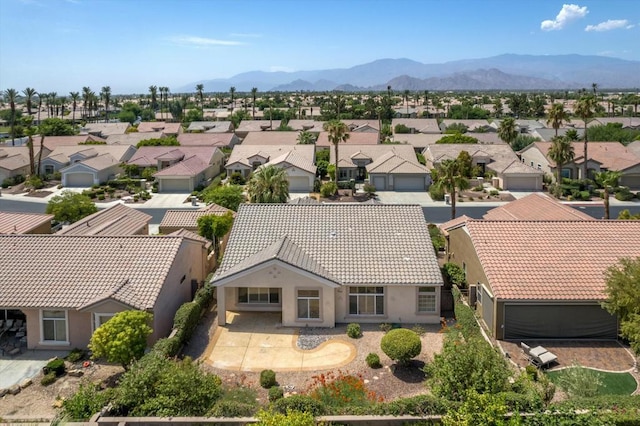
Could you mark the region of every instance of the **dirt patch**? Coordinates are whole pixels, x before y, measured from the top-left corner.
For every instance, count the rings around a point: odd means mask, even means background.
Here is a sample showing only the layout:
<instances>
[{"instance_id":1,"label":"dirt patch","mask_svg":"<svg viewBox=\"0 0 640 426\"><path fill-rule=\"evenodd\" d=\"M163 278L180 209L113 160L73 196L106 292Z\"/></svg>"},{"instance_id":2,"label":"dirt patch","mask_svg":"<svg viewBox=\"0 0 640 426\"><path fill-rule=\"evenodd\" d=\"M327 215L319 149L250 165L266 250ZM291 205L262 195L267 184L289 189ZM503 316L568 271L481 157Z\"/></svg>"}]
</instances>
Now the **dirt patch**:
<instances>
[{"instance_id":1,"label":"dirt patch","mask_svg":"<svg viewBox=\"0 0 640 426\"><path fill-rule=\"evenodd\" d=\"M31 191L26 194L25 196L39 198L44 198L52 194L53 193L52 191L40 190L34 190L36 191Z\"/></svg>"},{"instance_id":2,"label":"dirt patch","mask_svg":"<svg viewBox=\"0 0 640 426\"><path fill-rule=\"evenodd\" d=\"M328 202L335 203L339 202L344 203L359 203L366 202L370 200L375 199L375 196L365 193L354 193L350 190L339 190L337 194L333 196L329 197L320 197L318 193L320 202Z\"/></svg>"},{"instance_id":3,"label":"dirt patch","mask_svg":"<svg viewBox=\"0 0 640 426\"><path fill-rule=\"evenodd\" d=\"M492 195L488 190L487 192L481 191L463 191L456 194L458 202L495 202L499 201L503 202L514 201L515 197L511 193L507 192L500 192L496 195Z\"/></svg>"}]
</instances>

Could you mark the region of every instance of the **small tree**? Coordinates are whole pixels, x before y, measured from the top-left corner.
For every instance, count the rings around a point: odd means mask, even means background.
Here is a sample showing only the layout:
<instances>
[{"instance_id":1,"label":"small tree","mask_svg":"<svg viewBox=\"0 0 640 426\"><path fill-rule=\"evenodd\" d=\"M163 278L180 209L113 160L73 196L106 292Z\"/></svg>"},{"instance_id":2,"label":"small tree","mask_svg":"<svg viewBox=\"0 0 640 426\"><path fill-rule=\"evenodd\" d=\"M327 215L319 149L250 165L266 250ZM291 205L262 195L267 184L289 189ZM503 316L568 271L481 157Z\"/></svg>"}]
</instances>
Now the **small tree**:
<instances>
[{"instance_id":1,"label":"small tree","mask_svg":"<svg viewBox=\"0 0 640 426\"><path fill-rule=\"evenodd\" d=\"M637 356L640 355L640 285L640 256L634 259L626 258L621 259L619 263L611 266L606 272L606 290L607 300L603 303L603 307L609 312L619 316L620 320L620 334L624 337L629 340L631 347Z\"/></svg>"},{"instance_id":2,"label":"small tree","mask_svg":"<svg viewBox=\"0 0 640 426\"><path fill-rule=\"evenodd\" d=\"M381 341L381 349L388 357L395 361L400 365L406 365L413 358L420 354L422 347L420 337L412 330L399 328L392 330L385 334Z\"/></svg>"},{"instance_id":3,"label":"small tree","mask_svg":"<svg viewBox=\"0 0 640 426\"><path fill-rule=\"evenodd\" d=\"M141 311L130 310L120 312L115 315L104 324L96 329L93 334L89 344L89 348L93 353L93 358L106 358L108 362L120 363L126 370L131 362L142 357L147 346L147 338L151 333L153 329L148 325L152 318L151 314Z\"/></svg>"},{"instance_id":4,"label":"small tree","mask_svg":"<svg viewBox=\"0 0 640 426\"><path fill-rule=\"evenodd\" d=\"M197 221L199 234L200 235L214 242L214 250L217 255L218 253L221 239L231 230L233 223L233 216L231 212L228 212L223 215L207 215L199 217Z\"/></svg>"},{"instance_id":5,"label":"small tree","mask_svg":"<svg viewBox=\"0 0 640 426\"><path fill-rule=\"evenodd\" d=\"M201 194L203 200L207 203L214 203L231 210L236 211L238 210L240 204L246 200L241 186L235 185L225 185L223 186L219 186L212 189L208 189Z\"/></svg>"},{"instance_id":6,"label":"small tree","mask_svg":"<svg viewBox=\"0 0 640 426\"><path fill-rule=\"evenodd\" d=\"M59 195L54 196L48 203L46 209L46 214L53 214L55 221L73 223L93 213L97 212L97 208L88 196L68 190L65 190Z\"/></svg>"}]
</instances>

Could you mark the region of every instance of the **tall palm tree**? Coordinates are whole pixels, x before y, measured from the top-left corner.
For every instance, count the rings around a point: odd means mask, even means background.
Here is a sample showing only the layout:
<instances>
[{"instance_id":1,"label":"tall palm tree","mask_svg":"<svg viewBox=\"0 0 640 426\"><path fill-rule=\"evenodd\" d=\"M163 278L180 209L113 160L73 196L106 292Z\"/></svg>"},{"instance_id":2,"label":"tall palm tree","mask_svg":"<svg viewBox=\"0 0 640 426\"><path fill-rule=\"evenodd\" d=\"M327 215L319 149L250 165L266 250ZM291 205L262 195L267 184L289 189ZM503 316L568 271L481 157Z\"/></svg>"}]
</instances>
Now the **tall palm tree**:
<instances>
[{"instance_id":1,"label":"tall palm tree","mask_svg":"<svg viewBox=\"0 0 640 426\"><path fill-rule=\"evenodd\" d=\"M329 142L333 144L334 148L335 160L335 175L336 189L337 187L337 183L339 179L339 170L338 166L339 158L339 143L347 141L350 138L348 126L344 123L338 120L332 120L324 123L324 130L328 132L328 136Z\"/></svg>"},{"instance_id":2,"label":"tall palm tree","mask_svg":"<svg viewBox=\"0 0 640 426\"><path fill-rule=\"evenodd\" d=\"M158 87L154 85L150 85L152 86L149 86L149 90L151 98L151 108L154 112L154 114L158 107L157 100Z\"/></svg>"},{"instance_id":3,"label":"tall palm tree","mask_svg":"<svg viewBox=\"0 0 640 426\"><path fill-rule=\"evenodd\" d=\"M287 174L285 170L279 167L272 165L267 165L259 168L254 172L247 184L247 192L250 203L285 203L289 196L289 183Z\"/></svg>"},{"instance_id":4,"label":"tall palm tree","mask_svg":"<svg viewBox=\"0 0 640 426\"><path fill-rule=\"evenodd\" d=\"M12 146L15 145L15 129L16 107L15 103L16 101L18 92L14 89L6 89L4 94L7 102L9 103L11 114L11 124Z\"/></svg>"},{"instance_id":5,"label":"tall palm tree","mask_svg":"<svg viewBox=\"0 0 640 426\"><path fill-rule=\"evenodd\" d=\"M38 132L38 128L33 126L33 117L30 115L21 118L22 124L25 129L25 133L28 137L27 142L27 146L29 151L29 155L30 175L35 175L35 162L34 155L33 136Z\"/></svg>"},{"instance_id":6,"label":"tall palm tree","mask_svg":"<svg viewBox=\"0 0 640 426\"><path fill-rule=\"evenodd\" d=\"M60 111L60 117L63 118L64 118L64 111L67 100L66 97L63 96L59 98L59 103L61 108Z\"/></svg>"},{"instance_id":7,"label":"tall palm tree","mask_svg":"<svg viewBox=\"0 0 640 426\"><path fill-rule=\"evenodd\" d=\"M596 83L592 83L592 88L594 97L597 97L597 92L598 84Z\"/></svg>"},{"instance_id":8,"label":"tall palm tree","mask_svg":"<svg viewBox=\"0 0 640 426\"><path fill-rule=\"evenodd\" d=\"M519 132L514 118L510 117L507 117L501 121L498 130L498 135L501 140L513 147L514 142L518 136Z\"/></svg>"},{"instance_id":9,"label":"tall palm tree","mask_svg":"<svg viewBox=\"0 0 640 426\"><path fill-rule=\"evenodd\" d=\"M252 119L255 119L255 108L257 93L258 89L255 87L254 86L251 90L252 98Z\"/></svg>"},{"instance_id":10,"label":"tall palm tree","mask_svg":"<svg viewBox=\"0 0 640 426\"><path fill-rule=\"evenodd\" d=\"M231 88L230 86L230 91L231 107L231 111L232 115L235 107L234 100L234 95L236 91L236 89L233 85Z\"/></svg>"},{"instance_id":11,"label":"tall palm tree","mask_svg":"<svg viewBox=\"0 0 640 426\"><path fill-rule=\"evenodd\" d=\"M105 106L105 123L108 122L109 106L110 101L111 97L111 90L110 86L103 86L101 90L100 96L101 98L104 102Z\"/></svg>"},{"instance_id":12,"label":"tall palm tree","mask_svg":"<svg viewBox=\"0 0 640 426\"><path fill-rule=\"evenodd\" d=\"M469 181L461 172L461 163L457 160L449 159L447 160L443 160L437 168L437 174L438 176L434 185L438 188L450 193L451 211L451 219L456 218L456 190L458 189L462 191L469 188Z\"/></svg>"},{"instance_id":13,"label":"tall palm tree","mask_svg":"<svg viewBox=\"0 0 640 426\"><path fill-rule=\"evenodd\" d=\"M89 86L84 86L82 89L83 109L83 114L86 119L88 116L88 110L90 99L91 90Z\"/></svg>"},{"instance_id":14,"label":"tall palm tree","mask_svg":"<svg viewBox=\"0 0 640 426\"><path fill-rule=\"evenodd\" d=\"M610 190L616 187L621 176L621 172L609 170L603 172L597 173L595 177L597 183L603 187L604 191L604 204L605 214L604 219L609 219L610 217L609 199L610 195Z\"/></svg>"},{"instance_id":15,"label":"tall palm tree","mask_svg":"<svg viewBox=\"0 0 640 426\"><path fill-rule=\"evenodd\" d=\"M80 96L79 92L69 92L70 98L71 96L72 106L72 123L75 127L75 114L77 106L77 103L80 98Z\"/></svg>"},{"instance_id":16,"label":"tall palm tree","mask_svg":"<svg viewBox=\"0 0 640 426\"><path fill-rule=\"evenodd\" d=\"M40 125L40 116L42 105L43 100L46 98L46 94L41 94L40 92L38 95L38 116L37 114L38 125Z\"/></svg>"},{"instance_id":17,"label":"tall palm tree","mask_svg":"<svg viewBox=\"0 0 640 426\"><path fill-rule=\"evenodd\" d=\"M403 97L406 105L406 112L407 116L408 114L409 102L408 104L410 92L407 88L406 90L405 88Z\"/></svg>"},{"instance_id":18,"label":"tall palm tree","mask_svg":"<svg viewBox=\"0 0 640 426\"><path fill-rule=\"evenodd\" d=\"M551 124L555 131L555 137L558 137L558 130L563 124L571 122L568 113L564 108L564 105L560 103L554 103L548 113L547 125Z\"/></svg>"},{"instance_id":19,"label":"tall palm tree","mask_svg":"<svg viewBox=\"0 0 640 426\"><path fill-rule=\"evenodd\" d=\"M201 113L204 117L204 110L203 112L204 104L204 85L202 84L197 84L196 87L197 96L199 100L201 107Z\"/></svg>"},{"instance_id":20,"label":"tall palm tree","mask_svg":"<svg viewBox=\"0 0 640 426\"><path fill-rule=\"evenodd\" d=\"M588 179L588 147L587 126L588 122L592 119L595 114L596 97L587 96L580 99L575 106L575 113L584 121L584 139L583 158L582 179Z\"/></svg>"},{"instance_id":21,"label":"tall palm tree","mask_svg":"<svg viewBox=\"0 0 640 426\"><path fill-rule=\"evenodd\" d=\"M560 186L562 182L562 167L573 160L575 155L572 143L569 139L562 137L553 137L552 144L548 152L548 157L556 163L556 195L559 199L561 195L561 190Z\"/></svg>"},{"instance_id":22,"label":"tall palm tree","mask_svg":"<svg viewBox=\"0 0 640 426\"><path fill-rule=\"evenodd\" d=\"M57 116L57 107L58 103L57 92L50 92L48 96L49 104L49 108L50 112L49 113L49 117L53 117Z\"/></svg>"},{"instance_id":23,"label":"tall palm tree","mask_svg":"<svg viewBox=\"0 0 640 426\"><path fill-rule=\"evenodd\" d=\"M26 102L27 114L31 116L32 110L32 104L33 98L36 94L37 93L35 89L28 87L22 91L26 98Z\"/></svg>"}]
</instances>

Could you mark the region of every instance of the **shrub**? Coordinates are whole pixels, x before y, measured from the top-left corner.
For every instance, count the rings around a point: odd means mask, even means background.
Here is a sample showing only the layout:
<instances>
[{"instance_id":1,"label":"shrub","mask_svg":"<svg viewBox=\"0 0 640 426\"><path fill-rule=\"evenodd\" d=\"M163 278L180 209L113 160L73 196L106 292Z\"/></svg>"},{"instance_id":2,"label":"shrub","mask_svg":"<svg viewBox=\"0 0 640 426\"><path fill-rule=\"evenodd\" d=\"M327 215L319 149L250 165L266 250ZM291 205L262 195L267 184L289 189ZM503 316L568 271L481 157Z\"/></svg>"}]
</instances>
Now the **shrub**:
<instances>
[{"instance_id":1,"label":"shrub","mask_svg":"<svg viewBox=\"0 0 640 426\"><path fill-rule=\"evenodd\" d=\"M368 406L378 401L379 397L373 392L368 390L365 385L362 377L341 373L335 374L331 372L326 374L320 374L312 377L314 382L311 386L312 390L310 395L324 404L324 406L334 409L350 406Z\"/></svg>"},{"instance_id":2,"label":"shrub","mask_svg":"<svg viewBox=\"0 0 640 426\"><path fill-rule=\"evenodd\" d=\"M321 189L322 184L321 180L317 179L314 180L313 191L315 193L319 193Z\"/></svg>"},{"instance_id":3,"label":"shrub","mask_svg":"<svg viewBox=\"0 0 640 426\"><path fill-rule=\"evenodd\" d=\"M499 196L499 191L496 189L492 189L491 191L490 189L489 195L492 196Z\"/></svg>"},{"instance_id":4,"label":"shrub","mask_svg":"<svg viewBox=\"0 0 640 426\"><path fill-rule=\"evenodd\" d=\"M229 179L230 183L236 185L245 185L246 181L242 174L238 172L233 172L235 173L232 173Z\"/></svg>"},{"instance_id":5,"label":"shrub","mask_svg":"<svg viewBox=\"0 0 640 426\"><path fill-rule=\"evenodd\" d=\"M445 239L437 225L430 223L428 226L429 233L431 238L432 244L436 252L444 250L445 246Z\"/></svg>"},{"instance_id":6,"label":"shrub","mask_svg":"<svg viewBox=\"0 0 640 426\"><path fill-rule=\"evenodd\" d=\"M629 201L633 199L634 199L634 195L629 189L625 187L621 187L615 194L615 198L620 201Z\"/></svg>"},{"instance_id":7,"label":"shrub","mask_svg":"<svg viewBox=\"0 0 640 426\"><path fill-rule=\"evenodd\" d=\"M596 396L599 388L602 384L599 374L595 371L591 369L581 367L577 365L573 365L573 367L562 370L559 374L557 382L559 387L565 391L570 396L574 398L588 398Z\"/></svg>"},{"instance_id":8,"label":"shrub","mask_svg":"<svg viewBox=\"0 0 640 426\"><path fill-rule=\"evenodd\" d=\"M81 383L77 391L70 397L64 400L62 404L62 417L68 420L77 422L84 421L88 421L94 414L99 412L107 403L113 395L113 391L109 389L100 392L100 386L96 384L86 383Z\"/></svg>"},{"instance_id":9,"label":"shrub","mask_svg":"<svg viewBox=\"0 0 640 426\"><path fill-rule=\"evenodd\" d=\"M89 344L90 349L94 358L105 358L110 362L116 362L122 365L126 369L133 360L141 358L144 354L147 344L147 336L152 333L152 329L147 325L151 322L152 314L142 311L129 310L117 313L108 321L94 331Z\"/></svg>"},{"instance_id":10,"label":"shrub","mask_svg":"<svg viewBox=\"0 0 640 426\"><path fill-rule=\"evenodd\" d=\"M51 371L42 376L41 383L43 386L47 386L55 382L57 379L55 372Z\"/></svg>"},{"instance_id":11,"label":"shrub","mask_svg":"<svg viewBox=\"0 0 640 426\"><path fill-rule=\"evenodd\" d=\"M256 405L238 401L230 400L221 400L216 402L212 408L207 414L208 417L248 417L252 416L256 413L257 409Z\"/></svg>"},{"instance_id":12,"label":"shrub","mask_svg":"<svg viewBox=\"0 0 640 426\"><path fill-rule=\"evenodd\" d=\"M381 323L379 326L380 330L384 332L384 333L388 333L393 327L391 324L387 323Z\"/></svg>"},{"instance_id":13,"label":"shrub","mask_svg":"<svg viewBox=\"0 0 640 426\"><path fill-rule=\"evenodd\" d=\"M387 356L401 365L407 364L411 359L420 354L422 347L420 337L414 332L410 330L401 328L389 331L388 333L384 335L381 341L381 349Z\"/></svg>"},{"instance_id":14,"label":"shrub","mask_svg":"<svg viewBox=\"0 0 640 426\"><path fill-rule=\"evenodd\" d=\"M44 187L44 183L40 177L36 175L31 175L26 182L25 186L35 189L40 189Z\"/></svg>"},{"instance_id":15,"label":"shrub","mask_svg":"<svg viewBox=\"0 0 640 426\"><path fill-rule=\"evenodd\" d=\"M260 384L263 388L268 389L276 385L277 384L276 377L276 373L272 370L268 369L266 370L262 370L260 374Z\"/></svg>"},{"instance_id":16,"label":"shrub","mask_svg":"<svg viewBox=\"0 0 640 426\"><path fill-rule=\"evenodd\" d=\"M324 404L316 399L308 395L291 395L291 396L277 400L274 404L274 408L277 412L286 413L290 411L305 412L315 416L319 416L325 414L327 410Z\"/></svg>"},{"instance_id":17,"label":"shrub","mask_svg":"<svg viewBox=\"0 0 640 426\"><path fill-rule=\"evenodd\" d=\"M461 288L466 288L467 284L466 275L463 269L459 265L449 262L444 264L442 268L442 272L444 277L446 281L449 285L455 285Z\"/></svg>"},{"instance_id":18,"label":"shrub","mask_svg":"<svg viewBox=\"0 0 640 426\"><path fill-rule=\"evenodd\" d=\"M390 415L397 416L406 415L421 416L433 414L445 414L449 408L455 407L456 404L448 401L446 399L427 394L423 394L406 398L402 398L392 401L380 404L375 408L375 414L382 415Z\"/></svg>"},{"instance_id":19,"label":"shrub","mask_svg":"<svg viewBox=\"0 0 640 426\"><path fill-rule=\"evenodd\" d=\"M61 376L65 373L66 369L65 364L63 359L57 358L52 359L54 360L49 361L46 365L45 370L49 373L53 372L56 376L57 377Z\"/></svg>"},{"instance_id":20,"label":"shrub","mask_svg":"<svg viewBox=\"0 0 640 426\"><path fill-rule=\"evenodd\" d=\"M201 309L200 305L194 302L187 302L180 306L174 317L174 328L178 330L176 335L179 339L181 343L186 343L191 337L197 325L201 315Z\"/></svg>"},{"instance_id":21,"label":"shrub","mask_svg":"<svg viewBox=\"0 0 640 426\"><path fill-rule=\"evenodd\" d=\"M74 348L65 358L68 362L73 363L77 362L84 359L87 355L87 351L82 349L76 348Z\"/></svg>"},{"instance_id":22,"label":"shrub","mask_svg":"<svg viewBox=\"0 0 640 426\"><path fill-rule=\"evenodd\" d=\"M378 368L382 367L379 356L375 353L369 353L366 358L366 362L369 367L372 368Z\"/></svg>"},{"instance_id":23,"label":"shrub","mask_svg":"<svg viewBox=\"0 0 640 426\"><path fill-rule=\"evenodd\" d=\"M259 420L258 426L315 426L316 422L312 414L307 412L293 411L288 411L286 414L281 412L269 411L261 410L256 416Z\"/></svg>"},{"instance_id":24,"label":"shrub","mask_svg":"<svg viewBox=\"0 0 640 426\"><path fill-rule=\"evenodd\" d=\"M213 300L215 289L212 285L207 284L197 290L193 301L200 306L202 311L205 311L210 305Z\"/></svg>"},{"instance_id":25,"label":"shrub","mask_svg":"<svg viewBox=\"0 0 640 426\"><path fill-rule=\"evenodd\" d=\"M365 183L363 186L363 191L369 195L371 195L375 194L376 190L376 187L373 185L369 183Z\"/></svg>"},{"instance_id":26,"label":"shrub","mask_svg":"<svg viewBox=\"0 0 640 426\"><path fill-rule=\"evenodd\" d=\"M162 338L157 341L153 346L152 351L160 354L165 357L172 357L176 356L179 352L182 345L179 338L176 336L168 338Z\"/></svg>"},{"instance_id":27,"label":"shrub","mask_svg":"<svg viewBox=\"0 0 640 426\"><path fill-rule=\"evenodd\" d=\"M337 185L333 182L327 182L322 185L320 189L320 194L321 192L322 197L329 197L334 195L337 191Z\"/></svg>"},{"instance_id":28,"label":"shrub","mask_svg":"<svg viewBox=\"0 0 640 426\"><path fill-rule=\"evenodd\" d=\"M479 327L474 315L474 311L468 306L463 303L462 304L460 291L455 287L453 287L454 300L455 300L454 310L456 319L456 329L460 331L465 338L474 337L479 337L481 336Z\"/></svg>"},{"instance_id":29,"label":"shrub","mask_svg":"<svg viewBox=\"0 0 640 426\"><path fill-rule=\"evenodd\" d=\"M270 402L274 402L284 397L284 392L282 388L278 386L271 386L273 387L269 388L268 394L268 398Z\"/></svg>"},{"instance_id":30,"label":"shrub","mask_svg":"<svg viewBox=\"0 0 640 426\"><path fill-rule=\"evenodd\" d=\"M361 328L360 324L356 323L349 323L347 327L347 335L351 338L356 339L362 336Z\"/></svg>"},{"instance_id":31,"label":"shrub","mask_svg":"<svg viewBox=\"0 0 640 426\"><path fill-rule=\"evenodd\" d=\"M431 184L429 188L429 194L432 200L436 201L440 201L444 200L445 191L442 187L435 185Z\"/></svg>"}]
</instances>

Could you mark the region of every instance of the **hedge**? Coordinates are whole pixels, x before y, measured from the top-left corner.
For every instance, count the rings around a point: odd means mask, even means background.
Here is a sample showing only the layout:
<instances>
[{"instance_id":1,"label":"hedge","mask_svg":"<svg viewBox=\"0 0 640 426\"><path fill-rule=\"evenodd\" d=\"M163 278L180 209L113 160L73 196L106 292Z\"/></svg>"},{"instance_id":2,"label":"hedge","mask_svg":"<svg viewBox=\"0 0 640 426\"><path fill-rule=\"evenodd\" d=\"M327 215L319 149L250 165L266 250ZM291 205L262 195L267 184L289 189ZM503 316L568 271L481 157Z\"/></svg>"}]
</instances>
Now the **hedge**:
<instances>
[{"instance_id":1,"label":"hedge","mask_svg":"<svg viewBox=\"0 0 640 426\"><path fill-rule=\"evenodd\" d=\"M454 298L454 309L456 320L456 326L466 338L481 336L480 329L475 318L474 311L468 306L463 303L461 294L459 290L456 286L453 286L452 291Z\"/></svg>"}]
</instances>

